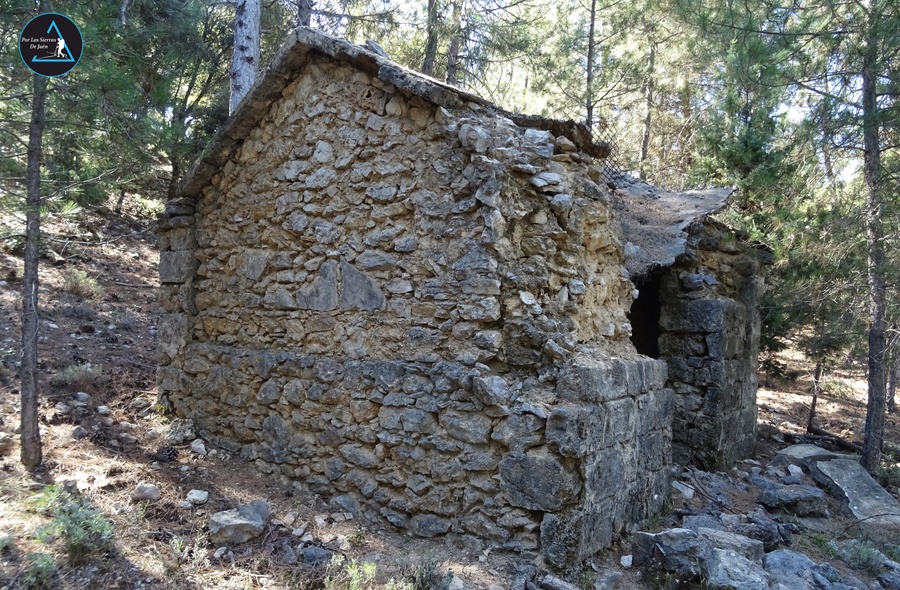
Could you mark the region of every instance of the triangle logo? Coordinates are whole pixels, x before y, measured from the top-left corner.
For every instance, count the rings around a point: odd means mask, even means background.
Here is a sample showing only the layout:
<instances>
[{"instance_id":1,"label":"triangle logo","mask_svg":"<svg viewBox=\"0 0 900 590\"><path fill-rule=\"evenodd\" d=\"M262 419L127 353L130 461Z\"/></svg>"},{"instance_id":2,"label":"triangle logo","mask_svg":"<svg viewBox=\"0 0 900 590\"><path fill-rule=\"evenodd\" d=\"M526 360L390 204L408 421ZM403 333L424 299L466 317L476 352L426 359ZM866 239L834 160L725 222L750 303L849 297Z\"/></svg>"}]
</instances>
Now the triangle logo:
<instances>
[{"instance_id":1,"label":"triangle logo","mask_svg":"<svg viewBox=\"0 0 900 590\"><path fill-rule=\"evenodd\" d=\"M31 19L22 30L19 41L19 50L23 63L36 74L47 77L55 77L64 75L74 68L84 53L84 38L78 26L67 16L57 13L43 13Z\"/></svg>"},{"instance_id":2,"label":"triangle logo","mask_svg":"<svg viewBox=\"0 0 900 590\"><path fill-rule=\"evenodd\" d=\"M56 40L55 53L45 57L33 56L32 62L47 62L74 63L74 60L66 45L66 42L54 19L46 31L48 35L55 30Z\"/></svg>"}]
</instances>

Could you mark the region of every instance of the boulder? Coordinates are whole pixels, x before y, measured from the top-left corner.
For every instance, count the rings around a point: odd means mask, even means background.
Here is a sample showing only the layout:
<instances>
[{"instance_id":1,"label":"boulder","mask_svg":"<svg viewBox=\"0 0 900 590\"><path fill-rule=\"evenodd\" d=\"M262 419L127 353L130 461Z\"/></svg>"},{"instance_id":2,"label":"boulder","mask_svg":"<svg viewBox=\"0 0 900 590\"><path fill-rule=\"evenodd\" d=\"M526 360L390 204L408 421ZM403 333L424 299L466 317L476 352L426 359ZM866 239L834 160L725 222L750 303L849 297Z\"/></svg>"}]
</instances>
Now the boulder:
<instances>
[{"instance_id":1,"label":"boulder","mask_svg":"<svg viewBox=\"0 0 900 590\"><path fill-rule=\"evenodd\" d=\"M741 590L768 590L769 586L765 573L760 567L736 552L729 549L716 549L712 550L711 554L704 564L702 571L705 588L716 589Z\"/></svg>"},{"instance_id":2,"label":"boulder","mask_svg":"<svg viewBox=\"0 0 900 590\"><path fill-rule=\"evenodd\" d=\"M857 520L856 526L861 535L873 541L891 543L900 537L900 504L869 475L855 459L838 458L825 461L817 461L811 471L815 479L844 503L845 507Z\"/></svg>"},{"instance_id":3,"label":"boulder","mask_svg":"<svg viewBox=\"0 0 900 590\"><path fill-rule=\"evenodd\" d=\"M900 571L893 571L882 574L878 578L878 582L887 590L900 590Z\"/></svg>"},{"instance_id":4,"label":"boulder","mask_svg":"<svg viewBox=\"0 0 900 590\"><path fill-rule=\"evenodd\" d=\"M812 590L812 576L811 571L816 565L809 557L804 554L786 549L780 549L767 553L763 561L763 567L769 575L770 583L780 583L785 587L794 590Z\"/></svg>"},{"instance_id":5,"label":"boulder","mask_svg":"<svg viewBox=\"0 0 900 590\"><path fill-rule=\"evenodd\" d=\"M763 542L742 535L729 532L701 527L697 531L698 537L707 540L715 547L734 551L750 561L758 564L762 563L764 552Z\"/></svg>"},{"instance_id":6,"label":"boulder","mask_svg":"<svg viewBox=\"0 0 900 590\"><path fill-rule=\"evenodd\" d=\"M822 460L828 460L841 457L841 455L821 448L815 445L809 444L800 444L787 447L778 452L771 462L772 466L785 466L790 464L794 464L808 467L812 463Z\"/></svg>"},{"instance_id":7,"label":"boulder","mask_svg":"<svg viewBox=\"0 0 900 590\"><path fill-rule=\"evenodd\" d=\"M578 587L566 581L551 575L546 575L541 580L539 586L542 590L579 590Z\"/></svg>"},{"instance_id":8,"label":"boulder","mask_svg":"<svg viewBox=\"0 0 900 590\"><path fill-rule=\"evenodd\" d=\"M141 482L130 495L130 499L134 502L145 501L154 502L158 500L161 496L159 489L155 484Z\"/></svg>"},{"instance_id":9,"label":"boulder","mask_svg":"<svg viewBox=\"0 0 900 590\"><path fill-rule=\"evenodd\" d=\"M701 573L701 565L708 557L712 548L709 542L700 538L696 532L688 529L674 528L655 533L637 532L632 536L632 562L635 567L647 567L673 573L684 581L698 578Z\"/></svg>"},{"instance_id":10,"label":"boulder","mask_svg":"<svg viewBox=\"0 0 900 590\"><path fill-rule=\"evenodd\" d=\"M216 513L209 517L210 541L215 544L222 545L232 545L246 542L261 535L265 530L271 510L268 504L265 500L258 499L237 508Z\"/></svg>"},{"instance_id":11,"label":"boulder","mask_svg":"<svg viewBox=\"0 0 900 590\"><path fill-rule=\"evenodd\" d=\"M209 494L207 491L199 490L194 489L189 491L185 499L192 505L200 505L205 504L208 500Z\"/></svg>"},{"instance_id":12,"label":"boulder","mask_svg":"<svg viewBox=\"0 0 900 590\"><path fill-rule=\"evenodd\" d=\"M807 484L784 485L770 480L762 476L749 476L749 482L760 487L761 493L758 501L767 508L784 510L798 516L824 516L827 511L824 492L818 488Z\"/></svg>"},{"instance_id":13,"label":"boulder","mask_svg":"<svg viewBox=\"0 0 900 590\"><path fill-rule=\"evenodd\" d=\"M0 456L5 454L12 449L13 443L13 437L9 434L4 432L0 432Z\"/></svg>"},{"instance_id":14,"label":"boulder","mask_svg":"<svg viewBox=\"0 0 900 590\"><path fill-rule=\"evenodd\" d=\"M303 549L302 553L304 563L311 565L315 565L330 561L332 553L320 547L310 546Z\"/></svg>"}]
</instances>

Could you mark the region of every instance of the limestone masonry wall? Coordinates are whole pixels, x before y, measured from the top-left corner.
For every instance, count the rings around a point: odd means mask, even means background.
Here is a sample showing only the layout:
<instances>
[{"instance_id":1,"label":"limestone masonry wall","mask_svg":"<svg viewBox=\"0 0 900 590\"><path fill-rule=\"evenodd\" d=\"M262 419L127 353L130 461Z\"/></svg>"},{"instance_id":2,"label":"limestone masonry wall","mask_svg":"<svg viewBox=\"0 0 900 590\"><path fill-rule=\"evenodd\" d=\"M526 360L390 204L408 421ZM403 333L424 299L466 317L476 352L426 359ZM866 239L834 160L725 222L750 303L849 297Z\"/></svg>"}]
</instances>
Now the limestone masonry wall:
<instances>
[{"instance_id":1,"label":"limestone masonry wall","mask_svg":"<svg viewBox=\"0 0 900 590\"><path fill-rule=\"evenodd\" d=\"M553 566L563 567L610 543L613 533L657 510L667 494L673 395L665 386L666 363L637 355L631 343L627 312L635 293L624 266L620 233L598 168L566 138L519 127L477 105L446 110L344 63L313 54L199 197L172 201L160 219L162 304L159 394L179 416L192 418L206 437L254 462L261 470L300 482L341 508L387 521L421 536L466 532L499 546L542 553Z\"/></svg>"},{"instance_id":2,"label":"limestone masonry wall","mask_svg":"<svg viewBox=\"0 0 900 590\"><path fill-rule=\"evenodd\" d=\"M674 265L663 272L659 298L661 302L659 349L669 368L668 386L675 391L676 406L673 428L673 451L675 461L683 465L692 464L708 470L724 470L737 460L752 455L756 439L757 410L756 401L760 323L758 304L764 287L761 266L771 262L771 253L765 248L738 238L733 230L708 219L690 226L685 252Z\"/></svg>"}]
</instances>

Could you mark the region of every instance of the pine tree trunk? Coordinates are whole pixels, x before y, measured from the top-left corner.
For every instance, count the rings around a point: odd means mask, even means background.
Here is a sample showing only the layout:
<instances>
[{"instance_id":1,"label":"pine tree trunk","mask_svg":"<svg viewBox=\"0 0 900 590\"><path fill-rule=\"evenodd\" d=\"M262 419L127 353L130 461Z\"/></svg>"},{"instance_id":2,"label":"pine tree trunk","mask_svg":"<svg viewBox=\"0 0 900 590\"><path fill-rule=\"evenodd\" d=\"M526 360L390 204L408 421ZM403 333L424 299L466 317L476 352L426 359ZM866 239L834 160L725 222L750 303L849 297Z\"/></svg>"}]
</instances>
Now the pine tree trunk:
<instances>
[{"instance_id":1,"label":"pine tree trunk","mask_svg":"<svg viewBox=\"0 0 900 590\"><path fill-rule=\"evenodd\" d=\"M179 184L181 173L181 167L178 159L174 155L170 157L170 165L172 170L167 189L167 200L173 200L177 197Z\"/></svg>"},{"instance_id":2,"label":"pine tree trunk","mask_svg":"<svg viewBox=\"0 0 900 590\"><path fill-rule=\"evenodd\" d=\"M869 18L866 42L863 57L862 80L862 125L864 148L864 174L866 186L866 233L868 257L867 269L869 300L868 355L868 395L864 442L861 463L868 472L874 473L880 465L884 430L886 387L886 290L882 187L880 180L880 148L876 82L877 78L876 65L878 57L874 21L877 17L874 12L873 0L868 0Z\"/></svg>"},{"instance_id":3,"label":"pine tree trunk","mask_svg":"<svg viewBox=\"0 0 900 590\"><path fill-rule=\"evenodd\" d=\"M258 73L260 57L260 0L239 0L235 7L234 44L232 67L230 73L231 84L230 91L229 114L233 113L236 108L252 86Z\"/></svg>"},{"instance_id":4,"label":"pine tree trunk","mask_svg":"<svg viewBox=\"0 0 900 590\"><path fill-rule=\"evenodd\" d=\"M298 22L300 26L309 27L311 23L312 10L313 0L298 0Z\"/></svg>"},{"instance_id":5,"label":"pine tree trunk","mask_svg":"<svg viewBox=\"0 0 900 590\"><path fill-rule=\"evenodd\" d=\"M120 215L122 211L123 206L126 195L126 190L124 187L120 187L119 192L119 196L116 203L115 210L115 215Z\"/></svg>"},{"instance_id":6,"label":"pine tree trunk","mask_svg":"<svg viewBox=\"0 0 900 590\"><path fill-rule=\"evenodd\" d=\"M429 76L433 76L434 67L436 59L438 39L438 25L437 21L438 9L438 0L428 0L428 7L426 31L426 43L424 61L423 59L422 73Z\"/></svg>"},{"instance_id":7,"label":"pine tree trunk","mask_svg":"<svg viewBox=\"0 0 900 590\"><path fill-rule=\"evenodd\" d=\"M594 118L593 107L593 81L595 54L595 36L596 14L596 0L591 0L588 44L587 51L586 84L585 106L586 120L586 125L589 131L593 132Z\"/></svg>"},{"instance_id":8,"label":"pine tree trunk","mask_svg":"<svg viewBox=\"0 0 900 590\"><path fill-rule=\"evenodd\" d=\"M465 0L456 0L453 5L453 18L452 16L453 27L448 48L446 82L455 86L459 84L460 79L459 64L459 56L463 42L465 14Z\"/></svg>"},{"instance_id":9,"label":"pine tree trunk","mask_svg":"<svg viewBox=\"0 0 900 590\"><path fill-rule=\"evenodd\" d=\"M20 370L21 384L21 461L28 470L35 470L42 463L42 447L40 438L37 383L38 303L38 279L41 190L40 181L43 131L45 123L45 107L48 79L35 74L33 85L33 97L27 156L26 183L27 187L26 208L26 238L24 256L24 267L22 321L22 358Z\"/></svg>"},{"instance_id":10,"label":"pine tree trunk","mask_svg":"<svg viewBox=\"0 0 900 590\"><path fill-rule=\"evenodd\" d=\"M900 363L897 359L891 360L891 362L887 388L887 410L891 413L896 412L896 389L898 378L900 375Z\"/></svg>"},{"instance_id":11,"label":"pine tree trunk","mask_svg":"<svg viewBox=\"0 0 900 590\"><path fill-rule=\"evenodd\" d=\"M650 48L649 65L649 70L645 84L645 109L642 133L642 138L639 159L639 175L642 180L646 180L647 174L647 161L649 154L650 134L652 119L652 106L654 98L654 89L656 45L652 44Z\"/></svg>"},{"instance_id":12,"label":"pine tree trunk","mask_svg":"<svg viewBox=\"0 0 900 590\"><path fill-rule=\"evenodd\" d=\"M686 148L693 145L694 125L693 117L694 112L691 100L692 100L691 86L686 84L683 88L679 95L683 123L681 133L680 131L678 142ZM683 155L679 156L681 170L685 172L690 169L693 164L693 149L681 149L680 151Z\"/></svg>"},{"instance_id":13,"label":"pine tree trunk","mask_svg":"<svg viewBox=\"0 0 900 590\"><path fill-rule=\"evenodd\" d=\"M813 432L814 420L816 411L818 395L823 368L823 364L821 360L816 363L813 381L813 392L806 430L809 435Z\"/></svg>"}]
</instances>

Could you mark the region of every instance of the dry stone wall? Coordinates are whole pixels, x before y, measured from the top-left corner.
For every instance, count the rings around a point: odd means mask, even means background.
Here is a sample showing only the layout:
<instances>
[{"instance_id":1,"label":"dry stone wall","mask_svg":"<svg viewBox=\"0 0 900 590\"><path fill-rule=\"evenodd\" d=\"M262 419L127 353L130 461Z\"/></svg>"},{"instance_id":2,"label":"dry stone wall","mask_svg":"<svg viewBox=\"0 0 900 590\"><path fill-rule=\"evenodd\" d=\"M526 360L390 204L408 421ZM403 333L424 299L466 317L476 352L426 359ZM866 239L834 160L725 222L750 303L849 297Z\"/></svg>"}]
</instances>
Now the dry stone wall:
<instances>
[{"instance_id":1,"label":"dry stone wall","mask_svg":"<svg viewBox=\"0 0 900 590\"><path fill-rule=\"evenodd\" d=\"M710 218L690 226L685 251L662 275L659 298L661 303L659 353L669 366L669 386L675 391L676 407L673 428L673 450L675 461L683 465L693 465L709 470L723 470L738 460L752 455L756 439L757 406L756 401L760 321L758 305L764 286L762 267L771 262L771 252L764 247L739 238L734 231Z\"/></svg>"},{"instance_id":2,"label":"dry stone wall","mask_svg":"<svg viewBox=\"0 0 900 590\"><path fill-rule=\"evenodd\" d=\"M447 110L339 61L313 55L199 197L172 201L160 219L162 302L159 395L180 416L192 418L206 437L254 462L262 471L290 478L327 497L336 507L388 521L421 537L465 532L499 546L542 553L553 566L564 567L608 544L615 532L657 510L667 495L673 401L664 363L634 353L626 314L634 294L623 260L620 232L597 167L565 138L517 126L477 105Z\"/></svg>"}]
</instances>

